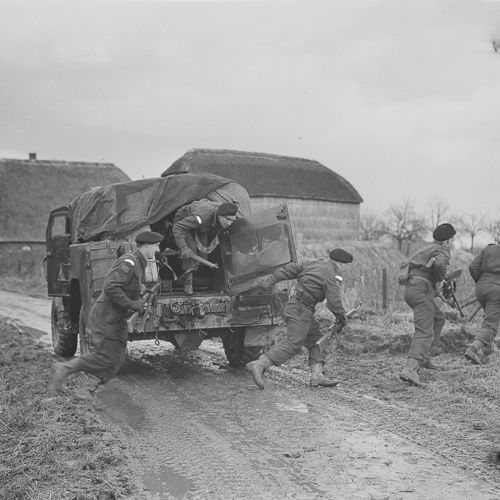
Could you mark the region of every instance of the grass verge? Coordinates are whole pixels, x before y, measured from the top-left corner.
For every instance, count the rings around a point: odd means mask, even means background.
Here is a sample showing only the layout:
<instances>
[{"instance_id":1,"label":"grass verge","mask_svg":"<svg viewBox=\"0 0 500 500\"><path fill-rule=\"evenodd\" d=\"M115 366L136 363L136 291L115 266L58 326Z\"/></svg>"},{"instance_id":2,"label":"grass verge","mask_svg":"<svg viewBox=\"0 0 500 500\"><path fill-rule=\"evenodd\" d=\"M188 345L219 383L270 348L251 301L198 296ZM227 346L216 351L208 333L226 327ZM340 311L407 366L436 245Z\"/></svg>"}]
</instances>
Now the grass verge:
<instances>
[{"instance_id":1,"label":"grass verge","mask_svg":"<svg viewBox=\"0 0 500 500\"><path fill-rule=\"evenodd\" d=\"M126 444L116 432L101 420L92 392L95 383L85 375L79 374L68 381L68 395L58 395L51 390L51 365L55 358L26 334L0 320L0 497L4 500L24 499L37 500L108 500L122 498L142 498L140 488L135 484L131 458Z\"/></svg>"}]
</instances>

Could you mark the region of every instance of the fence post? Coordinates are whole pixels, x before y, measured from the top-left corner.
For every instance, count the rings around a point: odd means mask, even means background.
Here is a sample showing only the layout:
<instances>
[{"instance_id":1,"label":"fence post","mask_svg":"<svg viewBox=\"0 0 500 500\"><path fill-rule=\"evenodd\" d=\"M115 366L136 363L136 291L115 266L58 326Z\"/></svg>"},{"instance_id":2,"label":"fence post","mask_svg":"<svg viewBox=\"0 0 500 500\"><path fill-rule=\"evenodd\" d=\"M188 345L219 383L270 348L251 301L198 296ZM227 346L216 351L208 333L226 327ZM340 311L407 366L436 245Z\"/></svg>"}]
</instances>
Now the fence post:
<instances>
[{"instance_id":1,"label":"fence post","mask_svg":"<svg viewBox=\"0 0 500 500\"><path fill-rule=\"evenodd\" d=\"M383 268L382 271L382 306L385 312L387 309L387 268Z\"/></svg>"}]
</instances>

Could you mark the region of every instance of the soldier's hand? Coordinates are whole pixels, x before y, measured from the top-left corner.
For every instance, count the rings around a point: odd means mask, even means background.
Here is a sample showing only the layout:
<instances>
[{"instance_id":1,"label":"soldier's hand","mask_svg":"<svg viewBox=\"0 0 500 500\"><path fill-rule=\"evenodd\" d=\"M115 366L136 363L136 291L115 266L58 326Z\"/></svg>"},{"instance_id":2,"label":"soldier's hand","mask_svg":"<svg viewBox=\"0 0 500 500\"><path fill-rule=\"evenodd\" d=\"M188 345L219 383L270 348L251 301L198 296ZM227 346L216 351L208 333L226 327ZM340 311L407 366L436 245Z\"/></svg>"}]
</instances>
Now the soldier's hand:
<instances>
[{"instance_id":1,"label":"soldier's hand","mask_svg":"<svg viewBox=\"0 0 500 500\"><path fill-rule=\"evenodd\" d=\"M194 254L194 253L191 249L187 248L185 248L181 250L180 253L181 258L186 260L187 259L191 258Z\"/></svg>"},{"instance_id":2,"label":"soldier's hand","mask_svg":"<svg viewBox=\"0 0 500 500\"><path fill-rule=\"evenodd\" d=\"M135 300L131 301L128 307L133 310L138 312L140 316L144 311L144 305L142 301L140 300Z\"/></svg>"},{"instance_id":3,"label":"soldier's hand","mask_svg":"<svg viewBox=\"0 0 500 500\"><path fill-rule=\"evenodd\" d=\"M268 293L271 289L271 283L268 277L261 277L256 279L256 283L259 288L263 291Z\"/></svg>"},{"instance_id":4,"label":"soldier's hand","mask_svg":"<svg viewBox=\"0 0 500 500\"><path fill-rule=\"evenodd\" d=\"M347 324L347 319L345 315L343 314L335 314L336 319L340 329L344 328Z\"/></svg>"}]
</instances>

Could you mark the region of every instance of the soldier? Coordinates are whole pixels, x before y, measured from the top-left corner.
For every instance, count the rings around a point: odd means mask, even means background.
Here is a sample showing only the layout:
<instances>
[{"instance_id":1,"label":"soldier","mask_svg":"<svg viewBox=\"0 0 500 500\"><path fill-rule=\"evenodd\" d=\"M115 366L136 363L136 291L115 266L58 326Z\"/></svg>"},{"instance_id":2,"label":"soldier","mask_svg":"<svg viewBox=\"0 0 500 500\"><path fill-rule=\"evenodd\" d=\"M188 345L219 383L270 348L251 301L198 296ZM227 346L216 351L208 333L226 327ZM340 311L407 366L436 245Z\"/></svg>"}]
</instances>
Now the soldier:
<instances>
[{"instance_id":1,"label":"soldier","mask_svg":"<svg viewBox=\"0 0 500 500\"><path fill-rule=\"evenodd\" d=\"M155 254L159 249L159 243L163 238L161 234L147 231L138 234L135 240L138 246L136 251L132 253L127 253L119 257L106 276L101 294L91 309L89 324L95 349L91 352L65 362L55 363L52 367L54 372L53 379L54 390L61 393L64 380L71 373L83 371L97 377L103 384L108 382L114 377L121 367L126 357L128 333L127 325L124 319L128 308L143 313L143 303L139 298L140 293L144 293L146 289L142 283L147 260L154 258Z\"/></svg>"},{"instance_id":2,"label":"soldier","mask_svg":"<svg viewBox=\"0 0 500 500\"><path fill-rule=\"evenodd\" d=\"M222 228L228 228L236 218L238 207L232 203L221 203L202 199L183 206L176 213L173 220L173 232L176 244L179 248L182 261L182 270L188 270L197 262L190 257L193 255L199 255L204 257L213 251L218 244L217 232ZM185 275L184 286L184 295L193 295L192 273Z\"/></svg>"},{"instance_id":3,"label":"soldier","mask_svg":"<svg viewBox=\"0 0 500 500\"><path fill-rule=\"evenodd\" d=\"M438 346L441 333L445 323L444 313L439 309L434 300L436 296L442 297L442 291L443 281L446 277L450 256L450 245L456 232L453 226L447 222L437 226L433 233L434 242L419 249L410 259L408 282L405 287L404 300L413 309L415 331L405 367L398 377L402 380L416 386L426 386L419 381L418 371L421 367L438 371L439 367L429 355L431 346Z\"/></svg>"},{"instance_id":4,"label":"soldier","mask_svg":"<svg viewBox=\"0 0 500 500\"><path fill-rule=\"evenodd\" d=\"M473 342L464 354L465 358L475 364L481 364L481 354L490 354L493 341L495 339L500 321L500 244L490 244L483 249L473 260L469 266L469 272L475 283L475 293L478 301L485 313L482 325Z\"/></svg>"},{"instance_id":5,"label":"soldier","mask_svg":"<svg viewBox=\"0 0 500 500\"><path fill-rule=\"evenodd\" d=\"M262 377L265 369L273 365L279 366L298 354L304 345L309 351L309 363L311 372L310 387L330 387L335 386L340 382L325 378L323 374L323 368L327 353L316 343L322 336L318 322L314 316L316 305L326 299L328 308L335 316L341 327L347 323L346 314L342 304L338 277L339 267L337 263L351 263L354 257L344 249L336 248L330 252L328 260L321 259L302 263L291 263L276 271L270 276L257 280L260 287L265 290L269 290L272 285L284 280L297 279L295 290L286 305L284 311L284 315L287 325L287 332L286 337L255 361L248 363L247 368L251 371L254 381L259 388L264 389Z\"/></svg>"}]
</instances>

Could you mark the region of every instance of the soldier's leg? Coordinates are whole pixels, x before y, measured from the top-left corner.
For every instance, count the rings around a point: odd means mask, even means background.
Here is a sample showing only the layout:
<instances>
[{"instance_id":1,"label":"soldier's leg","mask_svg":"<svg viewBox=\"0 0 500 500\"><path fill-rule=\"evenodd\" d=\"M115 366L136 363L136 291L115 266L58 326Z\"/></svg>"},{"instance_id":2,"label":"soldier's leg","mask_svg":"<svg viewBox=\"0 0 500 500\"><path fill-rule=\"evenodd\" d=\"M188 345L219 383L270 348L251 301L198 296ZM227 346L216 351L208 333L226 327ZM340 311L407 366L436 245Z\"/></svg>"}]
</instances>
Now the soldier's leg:
<instances>
[{"instance_id":1,"label":"soldier's leg","mask_svg":"<svg viewBox=\"0 0 500 500\"><path fill-rule=\"evenodd\" d=\"M408 355L408 358L412 358L417 360L420 362L427 358L429 350L434 338L434 322L435 306L433 298L428 295L423 295L420 300L416 301L413 310L415 331Z\"/></svg>"},{"instance_id":2,"label":"soldier's leg","mask_svg":"<svg viewBox=\"0 0 500 500\"><path fill-rule=\"evenodd\" d=\"M316 342L323 337L322 336L319 323L313 315L307 338L306 338L304 345L309 351L309 364L311 373L310 382L311 387L335 387L340 382L337 380L329 379L324 376L323 369L328 352L327 348L321 348Z\"/></svg>"},{"instance_id":3,"label":"soldier's leg","mask_svg":"<svg viewBox=\"0 0 500 500\"><path fill-rule=\"evenodd\" d=\"M431 284L427 281L415 279L411 279L405 290L405 302L413 309L415 331L408 355L406 364L399 376L400 379L413 385L422 386L426 386L419 381L418 370L422 362L426 359L434 337L434 303L435 291Z\"/></svg>"},{"instance_id":4,"label":"soldier's leg","mask_svg":"<svg viewBox=\"0 0 500 500\"><path fill-rule=\"evenodd\" d=\"M485 346L490 347L492 344L496 336L500 322L500 291L496 285L488 285L486 292L486 302L484 308L485 313L481 327L474 340L474 344L478 341L484 344L477 347L481 348Z\"/></svg>"},{"instance_id":5,"label":"soldier's leg","mask_svg":"<svg viewBox=\"0 0 500 500\"><path fill-rule=\"evenodd\" d=\"M193 295L193 276L192 272L184 276L183 285L183 291L185 295ZM189 249L193 251L194 254L198 254L198 252L195 240L192 234L188 233L185 238L186 243ZM186 259L182 258L182 269L185 271L193 267L197 262L193 259L188 258Z\"/></svg>"},{"instance_id":6,"label":"soldier's leg","mask_svg":"<svg viewBox=\"0 0 500 500\"><path fill-rule=\"evenodd\" d=\"M93 342L95 347L94 351L62 363L55 363L52 368L54 372L53 381L55 391L61 391L64 380L68 375L81 371L94 376L100 380L102 384L109 382L116 374L122 366L127 354L126 333L119 338L108 338L108 336L97 331L92 333Z\"/></svg>"},{"instance_id":7,"label":"soldier's leg","mask_svg":"<svg viewBox=\"0 0 500 500\"><path fill-rule=\"evenodd\" d=\"M312 319L313 311L308 308L292 297L287 304L284 311L287 327L287 332L284 339L279 340L277 344L264 354L272 361L273 365L281 365L299 353L307 338Z\"/></svg>"}]
</instances>

